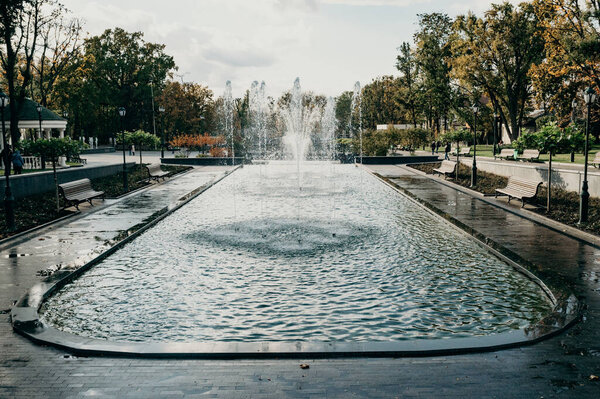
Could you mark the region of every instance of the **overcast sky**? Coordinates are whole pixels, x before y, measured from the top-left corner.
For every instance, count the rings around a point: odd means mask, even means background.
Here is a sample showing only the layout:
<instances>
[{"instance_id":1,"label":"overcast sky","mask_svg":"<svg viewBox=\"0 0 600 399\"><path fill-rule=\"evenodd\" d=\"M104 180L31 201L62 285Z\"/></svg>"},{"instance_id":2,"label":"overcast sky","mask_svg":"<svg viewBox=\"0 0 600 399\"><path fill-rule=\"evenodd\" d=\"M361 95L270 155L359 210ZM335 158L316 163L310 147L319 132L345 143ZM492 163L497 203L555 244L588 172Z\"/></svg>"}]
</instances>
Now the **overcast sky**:
<instances>
[{"instance_id":1,"label":"overcast sky","mask_svg":"<svg viewBox=\"0 0 600 399\"><path fill-rule=\"evenodd\" d=\"M357 80L364 85L377 76L396 73L394 66L398 46L404 41L412 41L418 13L441 12L454 16L471 10L480 13L490 6L492 0L205 0L61 0L73 13L86 21L85 29L91 34L99 34L107 28L121 27L129 31L143 31L147 41L167 44L166 52L174 57L179 69L176 79L199 82L212 88L216 95L222 95L226 80L231 80L235 95L239 96L254 80L267 82L268 95L276 96L291 87L295 78L300 77L303 89L337 97L343 90L351 90Z\"/></svg>"}]
</instances>

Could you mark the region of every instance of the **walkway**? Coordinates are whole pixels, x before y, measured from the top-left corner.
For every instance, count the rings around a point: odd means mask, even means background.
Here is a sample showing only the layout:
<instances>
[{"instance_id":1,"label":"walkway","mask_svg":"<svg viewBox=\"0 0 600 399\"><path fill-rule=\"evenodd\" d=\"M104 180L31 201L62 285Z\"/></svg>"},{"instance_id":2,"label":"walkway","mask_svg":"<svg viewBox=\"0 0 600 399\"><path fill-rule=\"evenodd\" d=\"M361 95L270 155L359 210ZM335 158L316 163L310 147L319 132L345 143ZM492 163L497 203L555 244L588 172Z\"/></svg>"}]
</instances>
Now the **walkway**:
<instances>
[{"instance_id":1,"label":"walkway","mask_svg":"<svg viewBox=\"0 0 600 399\"><path fill-rule=\"evenodd\" d=\"M405 397L549 398L553 397L586 398L598 397L600 382L590 381L590 375L600 375L600 251L527 220L501 210L478 199L396 166L372 166L376 172L392 177L395 183L422 199L431 202L468 225L504 244L549 272L566 280L589 307L582 322L564 334L533 346L491 353L429 358L377 359L233 360L229 361L187 360L182 361L108 358L76 358L54 349L36 346L12 332L6 314L0 315L0 397L24 397L65 398L89 396L123 398L177 397L266 398L294 397L298 398ZM105 239L147 217L139 213L142 205L163 206L178 196L174 195L158 204L159 199L175 189L181 192L195 188L215 174L200 170L128 198L119 203L23 241L12 249L0 247L0 309L8 309L12 301L40 279L35 272L55 263L82 262L92 251L101 249ZM310 369L302 370L299 363L309 363ZM8 257L12 254L33 254L22 257Z\"/></svg>"}]
</instances>

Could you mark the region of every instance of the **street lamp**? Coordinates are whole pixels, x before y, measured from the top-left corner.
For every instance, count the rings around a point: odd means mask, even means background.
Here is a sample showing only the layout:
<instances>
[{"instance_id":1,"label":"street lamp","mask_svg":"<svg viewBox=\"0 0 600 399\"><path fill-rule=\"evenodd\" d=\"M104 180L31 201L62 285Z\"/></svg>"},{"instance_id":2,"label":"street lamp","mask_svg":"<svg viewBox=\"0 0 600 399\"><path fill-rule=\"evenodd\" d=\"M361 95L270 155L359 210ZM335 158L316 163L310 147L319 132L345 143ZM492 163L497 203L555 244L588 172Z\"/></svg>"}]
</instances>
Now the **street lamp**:
<instances>
[{"instance_id":1,"label":"street lamp","mask_svg":"<svg viewBox=\"0 0 600 399\"><path fill-rule=\"evenodd\" d=\"M587 106L586 130L585 151L584 176L580 197L580 212L579 223L584 223L588 221L589 207L589 197L587 176L588 166L589 144L590 122L591 106L596 100L596 92L589 86L584 93L584 100Z\"/></svg>"},{"instance_id":2,"label":"street lamp","mask_svg":"<svg viewBox=\"0 0 600 399\"><path fill-rule=\"evenodd\" d=\"M472 166L471 181L471 187L475 187L477 184L477 175L476 156L476 152L477 130L477 115L479 111L479 107L478 104L474 104L471 108L474 114L474 126L473 124L474 131L473 135L474 139L474 149Z\"/></svg>"},{"instance_id":3,"label":"street lamp","mask_svg":"<svg viewBox=\"0 0 600 399\"><path fill-rule=\"evenodd\" d=\"M122 133L122 140L123 162L123 181L124 193L128 192L128 186L127 171L126 165L125 142L125 131L123 125L123 120L126 114L126 110L124 107L120 107L119 106L118 111L120 118L120 125Z\"/></svg>"},{"instance_id":4,"label":"street lamp","mask_svg":"<svg viewBox=\"0 0 600 399\"><path fill-rule=\"evenodd\" d=\"M16 231L15 223L14 206L15 201L11 190L9 178L10 176L10 164L11 162L6 135L5 120L4 113L5 109L9 104L9 97L1 91L0 93L0 110L2 121L2 132L4 155L5 177L6 184L4 201L7 230L10 232Z\"/></svg>"},{"instance_id":5,"label":"street lamp","mask_svg":"<svg viewBox=\"0 0 600 399\"><path fill-rule=\"evenodd\" d=\"M159 110L160 115L161 131L161 159L165 158L164 157L165 138L164 131L164 124L163 117L165 110L164 106L159 106L158 110Z\"/></svg>"},{"instance_id":6,"label":"street lamp","mask_svg":"<svg viewBox=\"0 0 600 399\"><path fill-rule=\"evenodd\" d=\"M494 111L493 120L493 155L495 160L496 153L497 133L497 129L498 125L497 120L498 122L498 114L496 110Z\"/></svg>"},{"instance_id":7,"label":"street lamp","mask_svg":"<svg viewBox=\"0 0 600 399\"><path fill-rule=\"evenodd\" d=\"M42 123L42 113L43 107L39 104L38 103L37 108L39 123L39 127L40 137L43 138Z\"/></svg>"}]
</instances>

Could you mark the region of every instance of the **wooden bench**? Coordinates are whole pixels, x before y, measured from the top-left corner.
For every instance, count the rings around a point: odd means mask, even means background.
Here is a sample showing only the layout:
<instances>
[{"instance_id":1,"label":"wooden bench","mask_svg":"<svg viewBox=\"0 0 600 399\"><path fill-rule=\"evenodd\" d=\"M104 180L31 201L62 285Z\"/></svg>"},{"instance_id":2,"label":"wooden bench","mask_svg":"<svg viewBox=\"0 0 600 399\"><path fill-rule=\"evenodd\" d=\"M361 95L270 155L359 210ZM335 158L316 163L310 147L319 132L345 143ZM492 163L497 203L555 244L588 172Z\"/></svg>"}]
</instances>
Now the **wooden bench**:
<instances>
[{"instance_id":1,"label":"wooden bench","mask_svg":"<svg viewBox=\"0 0 600 399\"><path fill-rule=\"evenodd\" d=\"M471 148L469 147L465 147L461 148L459 153L458 153L456 148L453 148L453 149L451 153L452 155L457 156L457 154L461 156L469 156L471 151Z\"/></svg>"},{"instance_id":2,"label":"wooden bench","mask_svg":"<svg viewBox=\"0 0 600 399\"><path fill-rule=\"evenodd\" d=\"M65 208L74 205L78 211L79 210L78 205L83 202L88 201L93 207L92 199L102 197L103 201L106 194L102 191L96 191L92 188L90 179L83 179L61 184L59 186L60 191L65 200Z\"/></svg>"},{"instance_id":3,"label":"wooden bench","mask_svg":"<svg viewBox=\"0 0 600 399\"><path fill-rule=\"evenodd\" d=\"M513 159L514 161L514 150L512 149L502 149L500 153L496 157L503 159Z\"/></svg>"},{"instance_id":4,"label":"wooden bench","mask_svg":"<svg viewBox=\"0 0 600 399\"><path fill-rule=\"evenodd\" d=\"M532 149L525 149L522 155L518 157L519 159L523 160L532 161L530 162L539 160L540 153L538 150Z\"/></svg>"},{"instance_id":5,"label":"wooden bench","mask_svg":"<svg viewBox=\"0 0 600 399\"><path fill-rule=\"evenodd\" d=\"M443 160L439 168L433 169L434 175L437 173L437 174L444 175L445 180L447 175L454 175L456 169L457 163L453 161L445 160Z\"/></svg>"},{"instance_id":6,"label":"wooden bench","mask_svg":"<svg viewBox=\"0 0 600 399\"><path fill-rule=\"evenodd\" d=\"M149 179L153 179L159 181L157 180L161 178L164 179L169 173L162 170L160 164L148 164L150 165L146 165L147 171L148 169Z\"/></svg>"},{"instance_id":7,"label":"wooden bench","mask_svg":"<svg viewBox=\"0 0 600 399\"><path fill-rule=\"evenodd\" d=\"M69 156L69 161L72 162L76 162L82 164L87 164L87 159L81 158L80 155L73 155Z\"/></svg>"},{"instance_id":8,"label":"wooden bench","mask_svg":"<svg viewBox=\"0 0 600 399\"><path fill-rule=\"evenodd\" d=\"M591 163L593 165L591 166L598 167L600 164L600 151L596 153L594 158Z\"/></svg>"},{"instance_id":9,"label":"wooden bench","mask_svg":"<svg viewBox=\"0 0 600 399\"><path fill-rule=\"evenodd\" d=\"M504 188L495 190L495 197L507 195L509 204L512 198L516 198L522 200L522 207L524 207L525 200L535 198L542 183L541 181L533 181L511 176L508 180L508 185Z\"/></svg>"}]
</instances>

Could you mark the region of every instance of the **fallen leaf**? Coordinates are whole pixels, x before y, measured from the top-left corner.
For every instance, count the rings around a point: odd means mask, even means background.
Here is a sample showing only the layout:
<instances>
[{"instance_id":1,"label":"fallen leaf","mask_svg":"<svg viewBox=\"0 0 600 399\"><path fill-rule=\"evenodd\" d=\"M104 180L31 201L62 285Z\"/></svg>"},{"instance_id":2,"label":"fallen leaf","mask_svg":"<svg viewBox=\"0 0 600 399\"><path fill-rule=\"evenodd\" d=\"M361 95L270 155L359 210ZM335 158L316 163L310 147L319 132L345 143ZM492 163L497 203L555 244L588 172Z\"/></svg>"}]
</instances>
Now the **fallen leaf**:
<instances>
[{"instance_id":1,"label":"fallen leaf","mask_svg":"<svg viewBox=\"0 0 600 399\"><path fill-rule=\"evenodd\" d=\"M300 367L302 369L308 369L311 367L307 364L301 364Z\"/></svg>"},{"instance_id":2,"label":"fallen leaf","mask_svg":"<svg viewBox=\"0 0 600 399\"><path fill-rule=\"evenodd\" d=\"M590 375L589 380L592 381L599 381L600 379L600 377L596 375Z\"/></svg>"}]
</instances>

